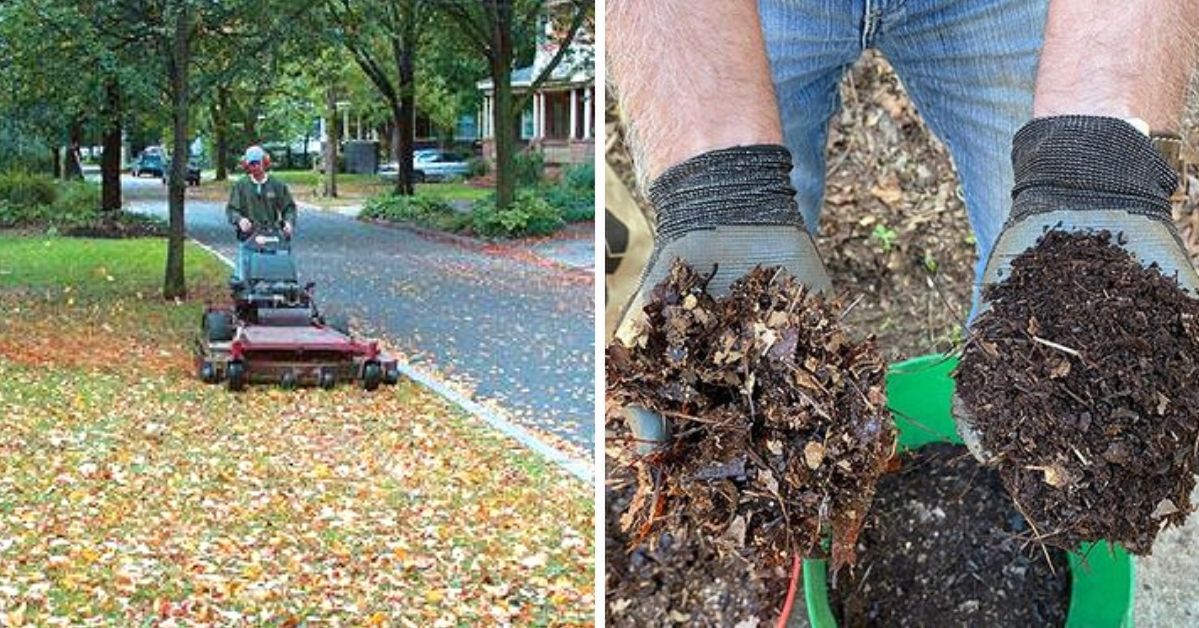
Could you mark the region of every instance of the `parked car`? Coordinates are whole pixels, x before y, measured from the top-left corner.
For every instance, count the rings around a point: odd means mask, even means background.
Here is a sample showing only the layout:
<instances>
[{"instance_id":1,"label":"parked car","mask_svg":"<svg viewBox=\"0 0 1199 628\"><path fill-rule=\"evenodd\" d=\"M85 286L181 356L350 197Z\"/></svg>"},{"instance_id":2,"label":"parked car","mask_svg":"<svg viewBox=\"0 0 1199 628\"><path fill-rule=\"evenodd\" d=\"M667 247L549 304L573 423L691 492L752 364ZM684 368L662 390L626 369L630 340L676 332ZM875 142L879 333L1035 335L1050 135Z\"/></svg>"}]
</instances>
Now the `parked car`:
<instances>
[{"instance_id":1,"label":"parked car","mask_svg":"<svg viewBox=\"0 0 1199 628\"><path fill-rule=\"evenodd\" d=\"M465 177L469 174L470 168L465 158L459 155L450 152L438 150L424 150L414 155L414 178L416 182L442 180L454 177Z\"/></svg>"},{"instance_id":2,"label":"parked car","mask_svg":"<svg viewBox=\"0 0 1199 628\"><path fill-rule=\"evenodd\" d=\"M201 169L199 164L195 161L189 159L186 170L185 179L185 184L190 185L199 186L201 179ZM169 183L170 163L168 159L163 165L164 170L162 176L164 186Z\"/></svg>"},{"instance_id":3,"label":"parked car","mask_svg":"<svg viewBox=\"0 0 1199 628\"><path fill-rule=\"evenodd\" d=\"M413 162L413 177L415 182L436 181L443 180L454 177L466 177L469 173L469 165L465 158L453 153L439 149L422 149L414 151ZM380 166L378 175L386 181L394 181L398 176L398 164L391 162Z\"/></svg>"},{"instance_id":4,"label":"parked car","mask_svg":"<svg viewBox=\"0 0 1199 628\"><path fill-rule=\"evenodd\" d=\"M161 155L147 151L142 153L134 163L131 170L131 174L135 177L140 177L146 174L160 178L164 176L164 160Z\"/></svg>"}]
</instances>

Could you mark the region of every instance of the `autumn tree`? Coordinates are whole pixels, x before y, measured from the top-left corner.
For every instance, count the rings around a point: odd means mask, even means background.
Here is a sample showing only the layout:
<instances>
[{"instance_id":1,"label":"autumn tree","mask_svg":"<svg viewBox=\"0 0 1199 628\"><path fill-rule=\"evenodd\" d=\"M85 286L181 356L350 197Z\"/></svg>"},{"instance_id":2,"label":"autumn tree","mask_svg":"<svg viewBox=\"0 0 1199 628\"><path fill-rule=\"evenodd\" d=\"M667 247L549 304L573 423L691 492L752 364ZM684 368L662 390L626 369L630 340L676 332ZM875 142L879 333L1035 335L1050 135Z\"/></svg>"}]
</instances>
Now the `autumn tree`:
<instances>
[{"instance_id":1,"label":"autumn tree","mask_svg":"<svg viewBox=\"0 0 1199 628\"><path fill-rule=\"evenodd\" d=\"M559 2L544 2L540 0L444 0L437 5L461 30L472 49L486 58L489 73L494 85L494 108L493 123L495 147L496 197L497 208L508 208L515 196L516 180L515 163L518 120L535 92L553 73L568 53L571 45L584 22L594 15L594 0L563 0ZM541 31L546 6L551 4L563 11L556 17L565 21L560 28L555 28L552 40L547 45L556 47L555 53L538 72L528 90L518 96L512 92L511 79L517 42L536 39Z\"/></svg>"},{"instance_id":2,"label":"autumn tree","mask_svg":"<svg viewBox=\"0 0 1199 628\"><path fill-rule=\"evenodd\" d=\"M394 190L396 194L410 195L414 193L413 180L413 152L416 103L416 64L423 35L431 23L431 0L329 0L325 5L335 28L334 35L351 53L355 61L390 106L393 122L393 158L397 161L398 171Z\"/></svg>"}]
</instances>

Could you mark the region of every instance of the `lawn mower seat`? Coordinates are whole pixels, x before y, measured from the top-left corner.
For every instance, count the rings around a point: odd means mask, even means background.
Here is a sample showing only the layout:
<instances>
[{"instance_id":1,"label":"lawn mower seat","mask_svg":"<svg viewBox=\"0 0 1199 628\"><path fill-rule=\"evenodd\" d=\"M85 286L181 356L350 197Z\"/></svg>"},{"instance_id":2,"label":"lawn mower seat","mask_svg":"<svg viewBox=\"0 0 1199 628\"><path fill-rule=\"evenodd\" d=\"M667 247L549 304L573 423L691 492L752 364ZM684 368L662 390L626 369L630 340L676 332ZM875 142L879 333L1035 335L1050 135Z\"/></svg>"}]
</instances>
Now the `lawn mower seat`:
<instances>
[{"instance_id":1,"label":"lawn mower seat","mask_svg":"<svg viewBox=\"0 0 1199 628\"><path fill-rule=\"evenodd\" d=\"M294 262L290 255L284 252L256 252L250 255L247 274L249 282L265 282L276 283L285 282L294 283L298 281Z\"/></svg>"}]
</instances>

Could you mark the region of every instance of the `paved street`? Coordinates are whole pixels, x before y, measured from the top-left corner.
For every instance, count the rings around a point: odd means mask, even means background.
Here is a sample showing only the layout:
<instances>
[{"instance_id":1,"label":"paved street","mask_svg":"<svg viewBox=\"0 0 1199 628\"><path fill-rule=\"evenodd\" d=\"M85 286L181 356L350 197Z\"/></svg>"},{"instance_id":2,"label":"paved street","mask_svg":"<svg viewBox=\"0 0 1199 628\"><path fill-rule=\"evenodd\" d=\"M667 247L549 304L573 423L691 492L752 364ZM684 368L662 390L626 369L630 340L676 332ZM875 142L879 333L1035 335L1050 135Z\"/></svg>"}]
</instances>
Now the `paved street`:
<instances>
[{"instance_id":1,"label":"paved street","mask_svg":"<svg viewBox=\"0 0 1199 628\"><path fill-rule=\"evenodd\" d=\"M594 440L594 290L591 278L550 264L533 264L523 256L506 254L501 246L479 250L402 229L366 224L336 213L300 210L294 249L301 281L315 281L318 303L326 310L347 313L356 329L382 338L404 353L412 364L459 389L472 392L475 400L496 406L518 422L559 436L591 453ZM232 259L235 248L233 232L225 221L224 204L189 199L186 206L187 234ZM126 209L166 217L166 192L159 179L124 178Z\"/></svg>"}]
</instances>

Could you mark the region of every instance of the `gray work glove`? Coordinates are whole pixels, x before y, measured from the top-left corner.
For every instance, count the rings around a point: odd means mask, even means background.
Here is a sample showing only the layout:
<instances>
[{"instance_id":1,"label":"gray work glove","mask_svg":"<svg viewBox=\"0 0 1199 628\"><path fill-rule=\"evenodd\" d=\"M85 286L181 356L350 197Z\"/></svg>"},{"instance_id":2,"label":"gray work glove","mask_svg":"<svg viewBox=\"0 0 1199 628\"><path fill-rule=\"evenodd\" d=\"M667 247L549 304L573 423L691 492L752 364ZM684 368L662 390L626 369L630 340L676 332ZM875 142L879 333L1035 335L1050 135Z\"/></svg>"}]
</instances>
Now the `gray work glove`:
<instances>
[{"instance_id":1,"label":"gray work glove","mask_svg":"<svg viewBox=\"0 0 1199 628\"><path fill-rule=\"evenodd\" d=\"M1097 232L1105 230L1113 234L1112 242L1129 252L1146 267L1156 263L1164 277L1176 276L1181 287L1193 297L1199 294L1199 279L1172 221L1170 198L1177 184L1177 174L1142 132L1121 119L1085 116L1060 116L1033 120L1016 133L1013 140L1014 187L1012 211L988 259L983 278L983 291L1010 275L1012 259L1034 246L1048 230ZM977 459L984 461L990 458L970 424L969 412L955 397L954 410L960 435ZM984 296L974 317L989 309Z\"/></svg>"},{"instance_id":2,"label":"gray work glove","mask_svg":"<svg viewBox=\"0 0 1199 628\"><path fill-rule=\"evenodd\" d=\"M717 269L707 288L716 296L727 294L732 282L757 266L782 266L812 290L823 291L830 286L829 278L796 205L790 180L791 158L785 147L774 145L754 145L717 150L702 154L666 170L649 187L648 198L657 210L658 226L654 250L642 275L638 289L622 317L615 339L628 347L653 287L665 279L675 259L681 259L703 275ZM665 419L640 407L623 408L634 437L643 443L641 450L646 453L670 437Z\"/></svg>"}]
</instances>

